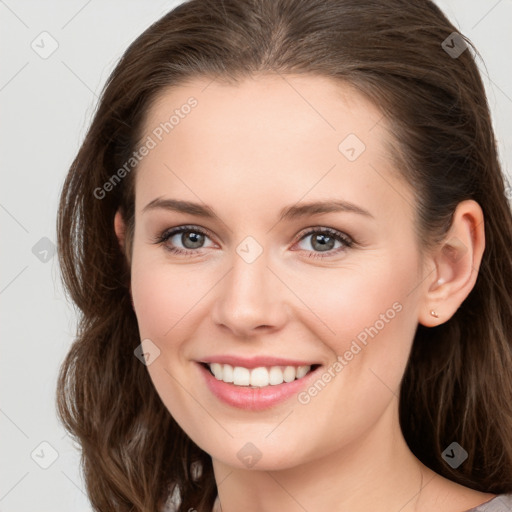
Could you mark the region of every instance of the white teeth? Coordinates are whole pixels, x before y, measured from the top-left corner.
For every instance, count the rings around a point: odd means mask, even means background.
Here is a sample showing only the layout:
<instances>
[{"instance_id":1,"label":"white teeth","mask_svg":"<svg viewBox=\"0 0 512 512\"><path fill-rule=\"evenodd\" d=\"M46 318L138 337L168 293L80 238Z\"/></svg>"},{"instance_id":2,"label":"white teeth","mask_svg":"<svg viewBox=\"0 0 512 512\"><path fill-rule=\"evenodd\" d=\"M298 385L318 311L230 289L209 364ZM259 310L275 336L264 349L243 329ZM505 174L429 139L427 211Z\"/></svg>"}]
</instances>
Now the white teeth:
<instances>
[{"instance_id":1,"label":"white teeth","mask_svg":"<svg viewBox=\"0 0 512 512\"><path fill-rule=\"evenodd\" d=\"M265 367L259 367L251 370L250 382L251 386L255 386L259 387L268 386L269 384L269 373Z\"/></svg>"},{"instance_id":2,"label":"white teeth","mask_svg":"<svg viewBox=\"0 0 512 512\"><path fill-rule=\"evenodd\" d=\"M244 386L248 386L250 383L250 370L246 368L240 367L234 367L233 372L233 383L237 385ZM220 378L216 376L219 380L223 380L223 374Z\"/></svg>"},{"instance_id":3,"label":"white teeth","mask_svg":"<svg viewBox=\"0 0 512 512\"><path fill-rule=\"evenodd\" d=\"M296 374L296 370L295 368L291 366L287 366L284 371L283 374L284 381L288 383L289 382L293 382L291 381L295 380Z\"/></svg>"},{"instance_id":4,"label":"white teeth","mask_svg":"<svg viewBox=\"0 0 512 512\"><path fill-rule=\"evenodd\" d=\"M226 363L223 367L222 376L222 380L227 383L232 383L234 379L234 370L232 366L227 364Z\"/></svg>"},{"instance_id":5,"label":"white teeth","mask_svg":"<svg viewBox=\"0 0 512 512\"><path fill-rule=\"evenodd\" d=\"M301 366L297 367L291 366L286 366L258 367L251 370L243 367L234 367L228 364L210 363L209 366L216 379L239 386L265 387L269 385L278 385L284 382L290 382L304 377L311 370L311 366Z\"/></svg>"},{"instance_id":6,"label":"white teeth","mask_svg":"<svg viewBox=\"0 0 512 512\"><path fill-rule=\"evenodd\" d=\"M222 365L217 363L213 363L209 365L212 372L217 379L222 380L223 370Z\"/></svg>"},{"instance_id":7,"label":"white teeth","mask_svg":"<svg viewBox=\"0 0 512 512\"><path fill-rule=\"evenodd\" d=\"M283 371L278 367L271 367L269 373L269 381L271 385L278 385L284 382Z\"/></svg>"},{"instance_id":8,"label":"white teeth","mask_svg":"<svg viewBox=\"0 0 512 512\"><path fill-rule=\"evenodd\" d=\"M310 368L311 367L303 366L299 366L297 370L297 379L299 379L305 376L308 372Z\"/></svg>"}]
</instances>

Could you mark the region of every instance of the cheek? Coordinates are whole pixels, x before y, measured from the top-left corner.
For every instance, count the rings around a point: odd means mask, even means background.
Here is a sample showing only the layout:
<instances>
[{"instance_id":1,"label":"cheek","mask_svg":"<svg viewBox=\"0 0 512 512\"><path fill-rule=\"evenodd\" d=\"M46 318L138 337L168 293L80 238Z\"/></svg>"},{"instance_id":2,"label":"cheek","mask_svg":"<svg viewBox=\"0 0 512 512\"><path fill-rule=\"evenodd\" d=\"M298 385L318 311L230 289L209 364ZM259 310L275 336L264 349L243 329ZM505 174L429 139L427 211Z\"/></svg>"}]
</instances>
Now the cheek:
<instances>
[{"instance_id":1,"label":"cheek","mask_svg":"<svg viewBox=\"0 0 512 512\"><path fill-rule=\"evenodd\" d=\"M175 331L187 323L182 321L207 292L209 283L202 279L197 279L193 271L184 266L167 264L162 261L162 257L149 257L142 254L134 254L131 277L133 298L141 336L150 338L154 337L161 339L169 335L171 331Z\"/></svg>"},{"instance_id":2,"label":"cheek","mask_svg":"<svg viewBox=\"0 0 512 512\"><path fill-rule=\"evenodd\" d=\"M304 280L303 284L309 282L309 303L312 309L329 329L321 341L333 350L332 363L319 378L322 382L315 382L298 397L299 407L297 415L303 414L305 425L312 416L331 433L330 439L339 439L340 445L355 437L374 423L399 393L399 388L408 359L417 324L416 309L416 298L411 291L416 284L416 269L410 260L405 265L395 265L381 260L378 265L365 267L365 272L333 272L328 281ZM332 450L332 444L327 443L321 447L317 445L316 450Z\"/></svg>"},{"instance_id":3,"label":"cheek","mask_svg":"<svg viewBox=\"0 0 512 512\"><path fill-rule=\"evenodd\" d=\"M195 419L205 413L190 397L189 393L193 386L187 373L188 365L183 353L183 341L188 339L194 332L194 306L207 293L192 272L181 266L172 266L163 262L161 257L135 250L132 265L132 291L141 340L149 339L159 348L158 356L147 367L149 375L160 398L179 425L188 433L194 432Z\"/></svg>"},{"instance_id":4,"label":"cheek","mask_svg":"<svg viewBox=\"0 0 512 512\"><path fill-rule=\"evenodd\" d=\"M306 276L302 279L299 290L302 297L307 297L307 305L319 320L325 335L322 340L333 350L333 362L337 359L343 364L344 379L357 380L359 385L366 379L374 380L375 376L368 372L370 368L394 386L398 385L405 367L417 325L416 296L411 292L417 285L417 269L413 253L405 255L391 255L364 265L364 271L360 268L333 269L325 278L316 279Z\"/></svg>"},{"instance_id":5,"label":"cheek","mask_svg":"<svg viewBox=\"0 0 512 512\"><path fill-rule=\"evenodd\" d=\"M334 269L324 276L305 276L301 279L300 290L301 297L305 297L304 303L319 317L334 338L345 338L348 333L352 338L365 328L376 323L379 330L383 329L383 322L387 325L389 320L394 320L399 309L413 297L409 294L415 283L415 268L407 263L409 268L391 263L380 262L372 267L368 265L363 268L353 268Z\"/></svg>"}]
</instances>

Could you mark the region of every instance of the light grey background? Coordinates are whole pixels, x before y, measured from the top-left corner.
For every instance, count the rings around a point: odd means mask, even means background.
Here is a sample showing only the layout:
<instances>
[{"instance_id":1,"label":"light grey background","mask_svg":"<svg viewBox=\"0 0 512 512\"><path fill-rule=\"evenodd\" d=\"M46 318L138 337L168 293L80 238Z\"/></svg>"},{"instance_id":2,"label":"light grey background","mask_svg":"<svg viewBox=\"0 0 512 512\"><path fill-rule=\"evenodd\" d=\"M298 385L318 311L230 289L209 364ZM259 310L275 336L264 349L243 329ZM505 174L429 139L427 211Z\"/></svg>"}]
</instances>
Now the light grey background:
<instances>
[{"instance_id":1,"label":"light grey background","mask_svg":"<svg viewBox=\"0 0 512 512\"><path fill-rule=\"evenodd\" d=\"M91 511L79 470L79 453L56 419L54 398L57 370L72 341L75 328L75 316L72 306L66 302L60 281L57 258L52 256L58 198L64 178L86 132L101 88L123 52L135 37L180 1L61 0L57 1L0 0L0 94L1 114L0 133L2 185L0 189L0 220L2 228L0 291L1 364L0 371L2 390L0 413L1 441L0 512L53 511ZM512 162L512 67L510 58L512 47L512 0L438 0L438 4L461 32L473 41L483 57L486 68L479 62L488 93L503 166L509 176ZM59 47L49 56L43 55L57 43ZM39 35L46 30L51 36Z\"/></svg>"}]
</instances>

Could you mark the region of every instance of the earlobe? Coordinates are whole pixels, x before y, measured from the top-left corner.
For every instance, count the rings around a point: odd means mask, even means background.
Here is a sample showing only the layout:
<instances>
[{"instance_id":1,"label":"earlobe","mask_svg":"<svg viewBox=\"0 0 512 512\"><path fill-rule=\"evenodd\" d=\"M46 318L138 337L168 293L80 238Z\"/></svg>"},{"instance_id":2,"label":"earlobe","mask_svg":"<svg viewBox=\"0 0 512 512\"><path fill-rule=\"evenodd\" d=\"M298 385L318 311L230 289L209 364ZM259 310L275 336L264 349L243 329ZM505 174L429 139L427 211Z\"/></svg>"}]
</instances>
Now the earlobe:
<instances>
[{"instance_id":1,"label":"earlobe","mask_svg":"<svg viewBox=\"0 0 512 512\"><path fill-rule=\"evenodd\" d=\"M451 227L444 240L430 258L433 268L425 282L423 299L418 320L423 326L432 327L443 323L450 319L467 297L475 285L485 246L484 219L482 210L479 204L473 200L467 200L459 203L454 213Z\"/></svg>"},{"instance_id":2,"label":"earlobe","mask_svg":"<svg viewBox=\"0 0 512 512\"><path fill-rule=\"evenodd\" d=\"M125 240L126 226L120 210L117 210L114 220L114 229L121 249L124 253L125 244Z\"/></svg>"}]
</instances>

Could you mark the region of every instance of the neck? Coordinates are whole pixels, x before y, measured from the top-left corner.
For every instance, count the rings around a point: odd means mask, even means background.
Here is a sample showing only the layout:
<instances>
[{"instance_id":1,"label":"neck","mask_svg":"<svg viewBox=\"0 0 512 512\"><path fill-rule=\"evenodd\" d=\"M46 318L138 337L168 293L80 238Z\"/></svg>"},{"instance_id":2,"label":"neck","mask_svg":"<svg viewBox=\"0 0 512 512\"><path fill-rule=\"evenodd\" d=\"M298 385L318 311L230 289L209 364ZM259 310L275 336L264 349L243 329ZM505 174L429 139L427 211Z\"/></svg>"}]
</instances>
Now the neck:
<instances>
[{"instance_id":1,"label":"neck","mask_svg":"<svg viewBox=\"0 0 512 512\"><path fill-rule=\"evenodd\" d=\"M388 410L371 429L354 441L345 445L340 441L333 451L317 456L313 449L311 458L300 465L284 469L258 471L256 466L250 470L231 467L213 458L213 466L222 512L236 512L242 509L247 512L303 512L307 510L349 510L353 512L366 512L377 507L381 512L393 511L410 512L417 510L422 488L436 475L423 465L410 451L402 435L398 421L397 401L395 399Z\"/></svg>"}]
</instances>

